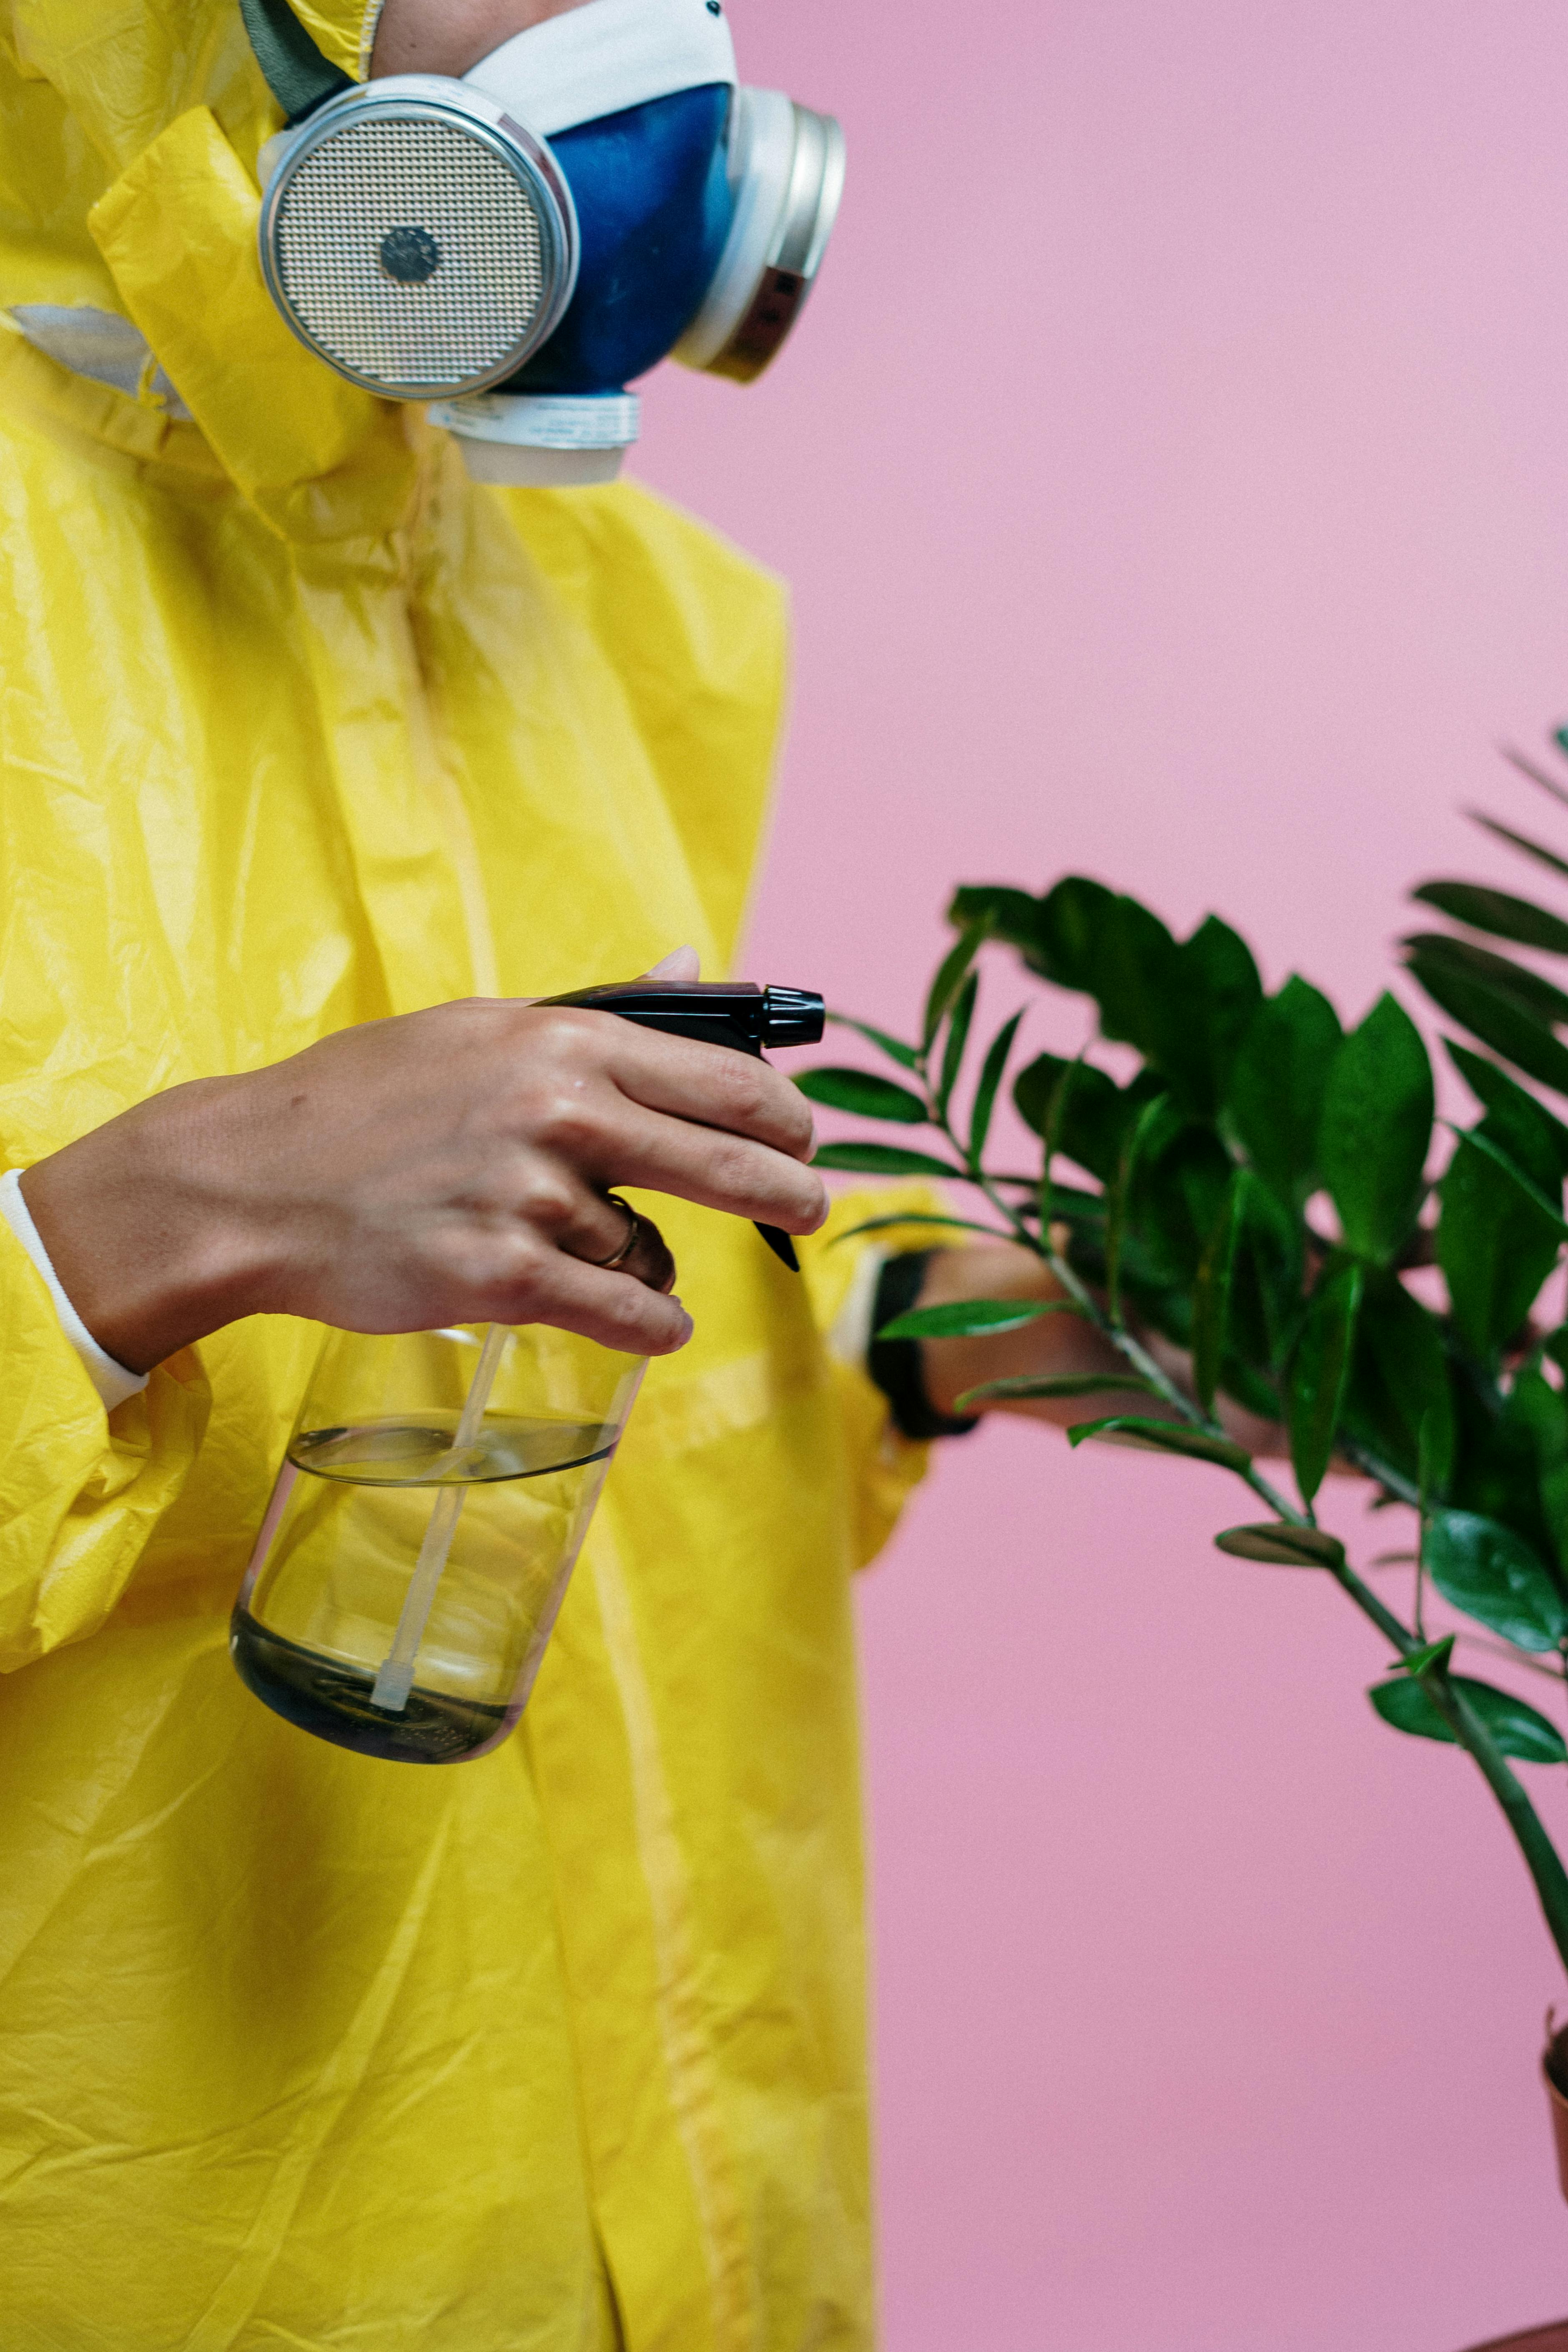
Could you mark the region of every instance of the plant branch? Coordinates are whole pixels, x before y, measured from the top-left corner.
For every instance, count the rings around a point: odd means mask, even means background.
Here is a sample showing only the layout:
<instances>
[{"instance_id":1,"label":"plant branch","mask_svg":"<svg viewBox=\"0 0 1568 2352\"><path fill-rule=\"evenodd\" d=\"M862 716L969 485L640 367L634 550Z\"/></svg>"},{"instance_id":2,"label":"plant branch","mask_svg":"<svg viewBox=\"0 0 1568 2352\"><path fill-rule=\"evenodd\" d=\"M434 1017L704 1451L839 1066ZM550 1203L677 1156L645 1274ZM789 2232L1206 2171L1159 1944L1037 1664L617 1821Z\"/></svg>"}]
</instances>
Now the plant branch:
<instances>
[{"instance_id":1,"label":"plant branch","mask_svg":"<svg viewBox=\"0 0 1568 2352\"><path fill-rule=\"evenodd\" d=\"M1420 1680L1460 1746L1470 1755L1500 1805L1531 1877L1547 1927L1564 1968L1568 1969L1568 1874L1539 1815L1486 1725L1443 1669L1425 1674ZM1346 1562L1330 1570L1352 1601L1391 1642L1402 1659L1418 1654L1425 1645L1399 1622Z\"/></svg>"},{"instance_id":2,"label":"plant branch","mask_svg":"<svg viewBox=\"0 0 1568 2352\"><path fill-rule=\"evenodd\" d=\"M1432 1696L1462 1746L1470 1753L1500 1804L1532 1878L1547 1927L1564 1967L1568 1969L1568 1874L1537 1811L1491 1735L1464 1696L1443 1674L1426 1677Z\"/></svg>"},{"instance_id":3,"label":"plant branch","mask_svg":"<svg viewBox=\"0 0 1568 2352\"><path fill-rule=\"evenodd\" d=\"M1423 1673L1421 1680L1460 1747L1470 1755L1503 1812L1534 1885L1545 1921L1564 1969L1568 1969L1568 1874L1531 1800L1487 1727L1453 1685L1445 1667ZM1222 1425L1184 1394L1131 1331L1107 1315L1088 1286L1053 1246L1047 1232L1036 1233L997 1189L1026 1181L973 1167L963 1180L977 1187L1019 1244L1046 1264L1068 1297L1182 1420L1208 1434L1223 1434ZM1425 1646L1418 1631L1407 1629L1346 1560L1328 1570L1354 1605L1393 1646L1401 1661L1419 1654ZM1393 1498L1420 1510L1423 1499L1418 1486L1358 1444L1342 1440L1342 1451ZM1300 1527L1315 1526L1313 1515L1290 1504L1251 1462L1237 1474L1282 1522ZM933 1124L963 1162L969 1157L935 1095L922 1060L921 1070Z\"/></svg>"}]
</instances>

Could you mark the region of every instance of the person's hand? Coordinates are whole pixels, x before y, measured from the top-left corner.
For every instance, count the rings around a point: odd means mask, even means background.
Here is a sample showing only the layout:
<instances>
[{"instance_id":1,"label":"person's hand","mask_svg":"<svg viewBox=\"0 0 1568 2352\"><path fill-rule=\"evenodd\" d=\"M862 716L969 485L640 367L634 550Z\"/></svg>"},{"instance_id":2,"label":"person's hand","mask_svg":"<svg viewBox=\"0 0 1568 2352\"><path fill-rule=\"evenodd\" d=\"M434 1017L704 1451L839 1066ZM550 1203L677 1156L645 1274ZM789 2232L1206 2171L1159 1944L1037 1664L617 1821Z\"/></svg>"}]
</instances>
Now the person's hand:
<instances>
[{"instance_id":1,"label":"person's hand","mask_svg":"<svg viewBox=\"0 0 1568 2352\"><path fill-rule=\"evenodd\" d=\"M1000 1411L1048 1422L1064 1428L1119 1412L1163 1420L1180 1417L1162 1399L1131 1389L1120 1395L1112 1389L1084 1396L980 1401L974 1408L958 1405L963 1393L983 1382L1005 1377L1115 1377L1130 1368L1112 1342L1080 1316L1068 1312L1047 1315L1008 1332L921 1342L926 1393L938 1412ZM1002 1240L937 1252L931 1257L917 1305L924 1307L979 1298L1047 1302L1066 1297L1060 1283L1038 1256L1020 1244ZM1258 1456L1279 1455L1288 1450L1284 1430L1221 1397L1215 1409L1226 1431ZM1161 1369L1185 1392L1191 1393L1192 1368L1187 1354L1158 1334L1144 1330L1138 1336Z\"/></svg>"},{"instance_id":2,"label":"person's hand","mask_svg":"<svg viewBox=\"0 0 1568 2352\"><path fill-rule=\"evenodd\" d=\"M690 1335L668 1250L646 1219L628 1259L605 1270L627 1240L629 1211L605 1197L616 1185L654 1190L795 1233L814 1231L826 1213L823 1183L806 1165L815 1141L808 1107L794 1087L764 1064L734 1051L660 1034L595 1011L486 1000L458 1003L335 1034L287 1061L247 1076L195 1081L152 1098L26 1171L22 1193L68 1297L100 1346L135 1371L246 1314L286 1312L357 1331L391 1332L491 1320L553 1323L630 1353L669 1353Z\"/></svg>"}]
</instances>

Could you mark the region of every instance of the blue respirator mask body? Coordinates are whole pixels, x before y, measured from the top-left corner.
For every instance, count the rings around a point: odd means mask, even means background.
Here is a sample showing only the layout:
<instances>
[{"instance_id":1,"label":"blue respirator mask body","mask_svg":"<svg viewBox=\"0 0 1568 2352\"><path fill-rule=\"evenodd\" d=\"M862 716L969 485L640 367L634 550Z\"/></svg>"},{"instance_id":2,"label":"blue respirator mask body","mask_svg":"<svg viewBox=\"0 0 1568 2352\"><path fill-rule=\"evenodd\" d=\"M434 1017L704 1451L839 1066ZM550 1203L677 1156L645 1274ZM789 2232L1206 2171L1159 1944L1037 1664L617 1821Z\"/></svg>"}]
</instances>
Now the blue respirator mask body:
<instances>
[{"instance_id":1,"label":"blue respirator mask body","mask_svg":"<svg viewBox=\"0 0 1568 2352\"><path fill-rule=\"evenodd\" d=\"M240 0L259 62L294 121L262 151L261 262L268 287L291 330L337 372L381 396L429 403L433 421L458 435L471 472L488 482L556 484L611 479L639 425L635 381L666 356L744 383L765 368L797 317L824 254L842 191L845 150L837 123L781 95L738 86L731 37L718 0L593 0L514 37L458 80L416 74L351 85L315 55L283 0Z\"/></svg>"}]
</instances>

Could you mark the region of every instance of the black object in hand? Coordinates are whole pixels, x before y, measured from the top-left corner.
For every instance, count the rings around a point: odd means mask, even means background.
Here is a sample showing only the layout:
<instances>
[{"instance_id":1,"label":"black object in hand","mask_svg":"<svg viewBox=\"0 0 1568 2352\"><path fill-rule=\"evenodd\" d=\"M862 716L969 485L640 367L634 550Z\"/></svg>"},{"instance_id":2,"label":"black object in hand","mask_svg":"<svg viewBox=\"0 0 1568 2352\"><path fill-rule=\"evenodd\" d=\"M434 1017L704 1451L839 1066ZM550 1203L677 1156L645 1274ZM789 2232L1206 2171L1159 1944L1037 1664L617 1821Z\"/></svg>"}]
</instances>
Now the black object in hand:
<instances>
[{"instance_id":1,"label":"black object in hand","mask_svg":"<svg viewBox=\"0 0 1568 2352\"><path fill-rule=\"evenodd\" d=\"M764 1046L791 1046L817 1043L824 1034L825 1010L823 996L814 992L750 983L682 982L643 980L585 988L543 1001L549 1003L603 1011L662 1031L761 1056ZM785 1265L798 1272L798 1259L790 1235L778 1229L759 1223L757 1231Z\"/></svg>"}]
</instances>

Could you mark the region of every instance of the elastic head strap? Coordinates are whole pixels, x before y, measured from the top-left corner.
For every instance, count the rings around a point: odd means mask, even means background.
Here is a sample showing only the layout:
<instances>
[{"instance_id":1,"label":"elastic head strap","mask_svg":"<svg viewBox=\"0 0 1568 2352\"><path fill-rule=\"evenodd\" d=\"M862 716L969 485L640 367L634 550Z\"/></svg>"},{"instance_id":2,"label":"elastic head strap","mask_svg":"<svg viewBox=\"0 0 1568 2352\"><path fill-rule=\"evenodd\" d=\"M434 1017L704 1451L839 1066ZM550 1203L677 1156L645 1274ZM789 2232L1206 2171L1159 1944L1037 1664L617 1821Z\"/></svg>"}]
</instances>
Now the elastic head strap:
<instances>
[{"instance_id":1,"label":"elastic head strap","mask_svg":"<svg viewBox=\"0 0 1568 2352\"><path fill-rule=\"evenodd\" d=\"M239 9L260 70L290 124L300 121L331 99L355 86L351 78L324 58L285 0L238 0Z\"/></svg>"}]
</instances>

